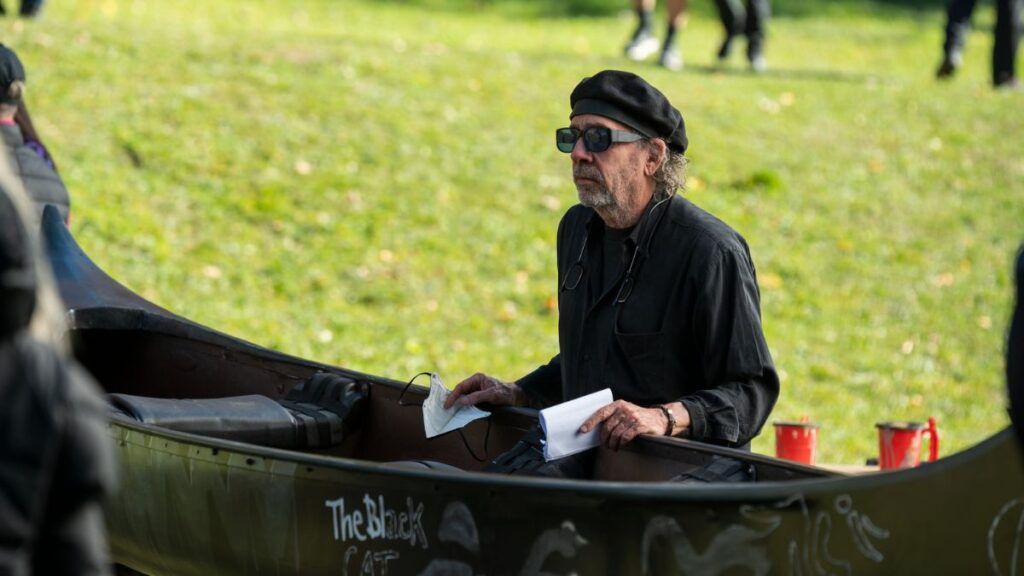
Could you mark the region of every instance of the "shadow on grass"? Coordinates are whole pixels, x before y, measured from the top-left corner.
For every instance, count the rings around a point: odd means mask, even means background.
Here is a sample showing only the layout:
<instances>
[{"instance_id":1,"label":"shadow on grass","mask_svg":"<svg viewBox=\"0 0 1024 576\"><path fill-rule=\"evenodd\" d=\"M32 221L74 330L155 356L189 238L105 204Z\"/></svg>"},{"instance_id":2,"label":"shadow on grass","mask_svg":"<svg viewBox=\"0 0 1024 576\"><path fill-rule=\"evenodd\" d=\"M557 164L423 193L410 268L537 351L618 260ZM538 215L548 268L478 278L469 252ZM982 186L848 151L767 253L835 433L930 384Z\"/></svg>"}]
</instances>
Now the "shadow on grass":
<instances>
[{"instance_id":1,"label":"shadow on grass","mask_svg":"<svg viewBox=\"0 0 1024 576\"><path fill-rule=\"evenodd\" d=\"M632 0L402 0L375 0L381 2L447 11L464 12L493 12L525 18L580 17L606 16L631 10ZM947 0L772 0L772 12L778 16L793 17L859 15L873 14L881 16L903 15L908 16L943 11ZM691 3L690 8L693 12L714 14L713 1Z\"/></svg>"},{"instance_id":2,"label":"shadow on grass","mask_svg":"<svg viewBox=\"0 0 1024 576\"><path fill-rule=\"evenodd\" d=\"M709 75L790 80L837 82L856 84L862 84L869 80L884 80L884 76L851 72L839 70L819 69L769 68L761 73L755 73L745 68L729 66L705 65L693 65L687 64L686 71Z\"/></svg>"}]
</instances>

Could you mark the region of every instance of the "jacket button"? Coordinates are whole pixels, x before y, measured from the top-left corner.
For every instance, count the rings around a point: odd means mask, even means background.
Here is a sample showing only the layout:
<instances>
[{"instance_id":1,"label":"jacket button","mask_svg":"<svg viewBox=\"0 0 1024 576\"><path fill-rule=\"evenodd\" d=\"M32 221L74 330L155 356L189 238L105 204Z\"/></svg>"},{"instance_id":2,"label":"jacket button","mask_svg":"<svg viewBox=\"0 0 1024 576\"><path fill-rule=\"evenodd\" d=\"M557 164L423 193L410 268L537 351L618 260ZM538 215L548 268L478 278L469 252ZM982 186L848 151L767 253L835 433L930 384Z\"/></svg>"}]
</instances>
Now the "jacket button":
<instances>
[{"instance_id":1,"label":"jacket button","mask_svg":"<svg viewBox=\"0 0 1024 576\"><path fill-rule=\"evenodd\" d=\"M584 354L583 356L583 360L588 361L589 361L590 357L590 355L588 354Z\"/></svg>"}]
</instances>

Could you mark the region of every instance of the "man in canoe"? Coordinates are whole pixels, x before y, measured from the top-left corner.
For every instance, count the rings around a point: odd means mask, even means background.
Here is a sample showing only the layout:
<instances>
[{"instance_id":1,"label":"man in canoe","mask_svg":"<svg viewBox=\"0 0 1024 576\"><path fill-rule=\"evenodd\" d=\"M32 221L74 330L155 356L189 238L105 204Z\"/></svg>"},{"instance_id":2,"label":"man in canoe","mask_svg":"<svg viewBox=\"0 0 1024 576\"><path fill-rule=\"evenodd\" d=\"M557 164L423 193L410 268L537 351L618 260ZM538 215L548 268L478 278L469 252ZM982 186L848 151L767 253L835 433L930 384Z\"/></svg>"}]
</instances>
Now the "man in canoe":
<instances>
[{"instance_id":1,"label":"man in canoe","mask_svg":"<svg viewBox=\"0 0 1024 576\"><path fill-rule=\"evenodd\" d=\"M764 424L778 396L779 382L762 330L755 270L744 238L724 223L675 193L682 186L688 140L682 115L661 92L633 73L607 70L582 80L570 95L570 126L556 130L556 147L570 156L579 202L563 216L556 235L559 282L559 355L512 384L479 372L456 385L446 404L551 405L610 388L616 400L595 412L579 430L585 433L600 425L601 443L615 450L642 434L681 436L725 446L747 448ZM492 469L531 474L586 477L595 451L545 464L538 451L519 446L495 460Z\"/></svg>"}]
</instances>

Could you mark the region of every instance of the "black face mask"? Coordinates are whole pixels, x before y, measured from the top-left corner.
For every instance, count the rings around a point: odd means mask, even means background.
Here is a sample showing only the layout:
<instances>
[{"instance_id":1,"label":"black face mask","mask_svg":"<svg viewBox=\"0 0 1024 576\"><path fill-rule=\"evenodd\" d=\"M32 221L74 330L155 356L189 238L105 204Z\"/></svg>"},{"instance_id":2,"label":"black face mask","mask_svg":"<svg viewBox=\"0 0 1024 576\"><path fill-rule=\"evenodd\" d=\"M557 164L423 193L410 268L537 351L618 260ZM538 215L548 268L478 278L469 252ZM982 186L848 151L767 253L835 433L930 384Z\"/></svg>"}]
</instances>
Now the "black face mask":
<instances>
[{"instance_id":1,"label":"black face mask","mask_svg":"<svg viewBox=\"0 0 1024 576\"><path fill-rule=\"evenodd\" d=\"M4 339L26 328L30 322L36 303L36 275L27 231L6 191L0 189L0 339Z\"/></svg>"}]
</instances>

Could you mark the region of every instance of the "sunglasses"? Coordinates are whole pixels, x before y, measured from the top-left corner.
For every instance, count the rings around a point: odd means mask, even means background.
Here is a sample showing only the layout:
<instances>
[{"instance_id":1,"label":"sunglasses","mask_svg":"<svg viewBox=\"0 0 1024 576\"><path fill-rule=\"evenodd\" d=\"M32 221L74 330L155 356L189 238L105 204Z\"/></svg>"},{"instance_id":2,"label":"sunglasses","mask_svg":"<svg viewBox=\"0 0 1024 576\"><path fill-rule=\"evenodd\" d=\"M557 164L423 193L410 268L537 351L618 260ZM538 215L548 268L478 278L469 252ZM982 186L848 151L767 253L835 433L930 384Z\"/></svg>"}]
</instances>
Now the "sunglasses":
<instances>
[{"instance_id":1,"label":"sunglasses","mask_svg":"<svg viewBox=\"0 0 1024 576\"><path fill-rule=\"evenodd\" d=\"M601 126L591 126L582 130L570 127L556 129L556 145L559 151L566 153L571 153L575 147L576 142L582 137L585 149L593 154L605 151L614 143L620 143L633 142L645 139L642 135L631 132L617 130Z\"/></svg>"}]
</instances>

